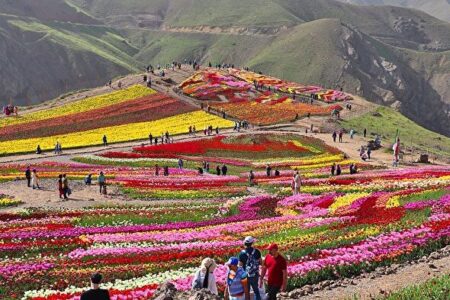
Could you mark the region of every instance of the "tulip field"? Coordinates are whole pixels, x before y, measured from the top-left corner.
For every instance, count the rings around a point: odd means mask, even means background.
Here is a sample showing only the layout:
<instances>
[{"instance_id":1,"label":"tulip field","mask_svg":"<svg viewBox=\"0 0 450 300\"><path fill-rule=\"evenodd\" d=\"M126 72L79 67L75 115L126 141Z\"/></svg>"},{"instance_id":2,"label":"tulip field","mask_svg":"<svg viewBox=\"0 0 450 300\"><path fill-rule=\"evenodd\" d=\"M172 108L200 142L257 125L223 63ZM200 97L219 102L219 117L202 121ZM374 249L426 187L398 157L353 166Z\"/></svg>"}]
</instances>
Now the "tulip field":
<instances>
[{"instance_id":1,"label":"tulip field","mask_svg":"<svg viewBox=\"0 0 450 300\"><path fill-rule=\"evenodd\" d=\"M435 166L388 169L358 163L359 173L350 175L347 170L349 164L354 163L337 150L315 139L294 134L256 134L219 135L154 146L140 146L124 152L105 152L98 155L81 155L69 163L51 162L32 164L44 179L55 179L58 173L66 172L71 180L78 180L88 173L105 172L108 184L118 186L124 198L139 199L141 204L104 205L68 210L29 209L22 213L0 213L0 299L78 299L81 292L87 288L87 279L96 270L104 275L104 287L109 288L112 299L150 299L160 284L169 280L180 290L190 290L193 274L203 258L213 256L219 265L215 272L220 292L224 290L226 267L222 264L241 250L243 237L250 235L257 239L256 246L262 249L275 241L288 259L289 289L340 277L348 277L365 271L369 272L380 266L419 258L450 243L450 166ZM24 163L0 165L0 181L23 179ZM300 194L292 195L291 182L295 169L301 172L303 180ZM343 167L343 176L330 176L329 167L334 162ZM247 179L249 169L254 171L256 186L249 189ZM168 166L169 176L156 175L156 166ZM216 167L228 166L227 175L216 174ZM207 161L210 167L201 174L197 171L204 166ZM267 164L272 168L271 177L266 174ZM180 157L184 163L183 168L177 168Z\"/></svg>"},{"instance_id":2,"label":"tulip field","mask_svg":"<svg viewBox=\"0 0 450 300\"><path fill-rule=\"evenodd\" d=\"M153 90L142 86L136 85L123 90L119 90L108 94L97 96L49 109L37 111L20 116L0 119L0 155L4 155L20 153L31 153L35 151L38 144L43 151L54 149L56 142L60 142L64 149L93 146L102 144L102 136L106 135L109 143L115 143L146 139L150 133L156 136L168 131L173 135L187 132L188 126L195 126L201 128L211 125L215 127L230 127L234 123L205 113L186 103L162 93L158 93Z\"/></svg>"},{"instance_id":3,"label":"tulip field","mask_svg":"<svg viewBox=\"0 0 450 300\"><path fill-rule=\"evenodd\" d=\"M296 118L304 117L308 115L330 115L335 110L342 110L341 106L335 102L352 99L343 92L328 90L314 86L305 86L281 80L276 78L238 69L233 69L229 71L208 69L195 73L179 85L183 93L199 100L207 100L211 109L242 120L246 120L253 124L262 125L268 125L292 121ZM299 96L307 96L314 95L324 102L335 104L325 105L313 105L309 103L303 103L293 98L294 93Z\"/></svg>"}]
</instances>

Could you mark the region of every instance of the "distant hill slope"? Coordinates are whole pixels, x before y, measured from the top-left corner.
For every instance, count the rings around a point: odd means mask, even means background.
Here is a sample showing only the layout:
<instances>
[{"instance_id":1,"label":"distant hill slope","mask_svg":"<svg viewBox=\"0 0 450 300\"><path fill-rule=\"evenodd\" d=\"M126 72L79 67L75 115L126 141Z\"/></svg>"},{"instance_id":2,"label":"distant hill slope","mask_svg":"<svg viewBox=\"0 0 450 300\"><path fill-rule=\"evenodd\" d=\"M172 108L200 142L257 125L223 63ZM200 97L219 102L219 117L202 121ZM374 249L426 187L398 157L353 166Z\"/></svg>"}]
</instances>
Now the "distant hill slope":
<instances>
[{"instance_id":1,"label":"distant hill slope","mask_svg":"<svg viewBox=\"0 0 450 300\"><path fill-rule=\"evenodd\" d=\"M347 3L367 5L389 5L407 7L412 8L419 9L431 15L446 21L450 23L450 1L446 0L338 0Z\"/></svg>"},{"instance_id":2,"label":"distant hill slope","mask_svg":"<svg viewBox=\"0 0 450 300\"><path fill-rule=\"evenodd\" d=\"M11 97L18 103L37 102L71 90L103 84L111 77L139 70L146 64L165 64L174 60L195 59L201 62L232 63L304 83L316 83L328 87L341 87L350 92L359 94L377 103L393 106L425 127L450 136L450 71L450 24L417 10L389 6L361 6L330 0L227 0L220 1L200 0L45 0L47 11L34 0L6 0L0 3L0 51L9 55L0 55L0 98L4 104Z\"/></svg>"},{"instance_id":3,"label":"distant hill slope","mask_svg":"<svg viewBox=\"0 0 450 300\"><path fill-rule=\"evenodd\" d=\"M134 60L133 55L139 51L127 43L115 30L104 27L89 25L82 25L53 21L42 22L33 18L0 15L0 22L0 84L2 88L0 94L3 103L11 98L22 104L36 103L54 97L70 90L92 87L106 83L111 76L136 71L139 64Z\"/></svg>"}]
</instances>

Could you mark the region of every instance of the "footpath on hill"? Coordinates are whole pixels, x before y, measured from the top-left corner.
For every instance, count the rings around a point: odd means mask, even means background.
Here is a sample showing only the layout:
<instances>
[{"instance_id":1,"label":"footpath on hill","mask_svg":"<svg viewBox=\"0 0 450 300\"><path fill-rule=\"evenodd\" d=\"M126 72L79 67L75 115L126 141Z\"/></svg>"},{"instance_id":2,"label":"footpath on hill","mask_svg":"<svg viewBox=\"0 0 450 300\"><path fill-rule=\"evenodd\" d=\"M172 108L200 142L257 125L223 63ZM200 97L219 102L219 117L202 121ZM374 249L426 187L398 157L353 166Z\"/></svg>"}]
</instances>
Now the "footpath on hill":
<instances>
[{"instance_id":1,"label":"footpath on hill","mask_svg":"<svg viewBox=\"0 0 450 300\"><path fill-rule=\"evenodd\" d=\"M357 294L359 299L373 299L377 297L382 297L389 293L411 285L411 283L418 284L439 276L450 274L450 247L436 258L424 258L420 261L392 267L392 268L362 275L351 279L344 279L320 284L316 286L307 286L298 291L292 291L289 298L281 299L351 299ZM118 188L111 187L108 196L100 195L97 186L86 186L79 181L74 181L70 183L74 193L70 200L66 201L59 199L56 189L56 180L45 179L41 182L42 190L34 190L26 187L25 181L21 180L0 183L0 189L2 193L14 195L19 199L26 199L25 204L15 208L3 209L2 212L16 212L28 207L39 207L51 209L59 208L74 209L102 204L146 204L146 201L125 199ZM263 133L293 133L306 135L317 138L345 153L347 157L360 162L359 149L361 145L366 145L369 139L357 134L352 140L347 133L342 143L333 142L330 131L339 129L339 123L328 122L327 118L314 117L302 119L296 122L271 126L257 127L238 133L226 129L221 132L236 135L254 132ZM63 155L56 155L49 151L41 155L31 154L4 157L0 157L0 163L36 163L46 161L69 163L73 157L89 154L97 154L107 151L129 151L147 141L136 141L127 143L113 144L106 147L101 146L64 150ZM113 82L112 88L106 86L74 94L61 99L36 106L24 111L24 114L65 104L89 97L109 92L116 88L119 80L124 87L142 83L142 74L125 76ZM174 83L169 84L154 76L153 88L158 91L167 93L172 96L199 107L199 102L187 96L178 94L173 88L193 73L190 69L172 71L168 70L167 75ZM376 106L356 96L352 103L354 107L352 111L343 110L342 118L351 118L372 111ZM372 159L367 163L390 167L392 160L392 155L387 146L379 150L372 152ZM176 142L193 139L186 134L173 137ZM264 192L256 188L249 188L250 194L257 195ZM305 133L305 129L312 125L317 131ZM171 201L164 199L164 204Z\"/></svg>"}]
</instances>

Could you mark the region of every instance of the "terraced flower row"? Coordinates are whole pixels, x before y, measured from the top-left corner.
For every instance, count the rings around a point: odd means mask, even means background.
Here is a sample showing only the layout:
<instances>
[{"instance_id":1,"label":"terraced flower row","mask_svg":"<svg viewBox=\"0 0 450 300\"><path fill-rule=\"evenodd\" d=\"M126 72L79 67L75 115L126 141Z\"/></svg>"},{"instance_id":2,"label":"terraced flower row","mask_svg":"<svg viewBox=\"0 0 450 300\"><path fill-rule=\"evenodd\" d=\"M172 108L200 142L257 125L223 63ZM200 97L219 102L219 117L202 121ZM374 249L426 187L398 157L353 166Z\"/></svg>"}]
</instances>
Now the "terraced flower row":
<instances>
[{"instance_id":1,"label":"terraced flower row","mask_svg":"<svg viewBox=\"0 0 450 300\"><path fill-rule=\"evenodd\" d=\"M339 101L350 100L353 98L344 92L330 89L326 89L318 86L304 85L279 79L274 77L238 69L233 69L230 73L234 76L252 84L255 82L259 85L269 86L285 93L309 96L313 94L320 100L327 102L334 102Z\"/></svg>"},{"instance_id":2,"label":"terraced flower row","mask_svg":"<svg viewBox=\"0 0 450 300\"><path fill-rule=\"evenodd\" d=\"M94 109L98 109L112 105L147 96L157 92L140 85L136 85L131 87L111 93L109 93L72 102L61 106L38 111L16 117L6 118L0 119L0 127L17 124L39 121L75 114L86 112Z\"/></svg>"},{"instance_id":3,"label":"terraced flower row","mask_svg":"<svg viewBox=\"0 0 450 300\"><path fill-rule=\"evenodd\" d=\"M450 243L450 170L447 166L389 171L368 171L346 177L344 180L364 183L365 189L357 192L324 190L318 194L304 193L293 196L280 196L262 195L207 202L180 202L172 207L167 206L91 208L73 211L35 211L28 215L0 214L0 277L0 292L28 299L75 299L86 286L86 279L95 269L103 273L113 299L133 298L146 299L152 295L161 282L169 280L182 290L189 289L195 268L204 256L214 256L220 264L240 251L242 236L251 235L257 237L257 245L262 248L269 243L277 242L285 255L289 257L290 288L314 282L373 269L379 264L388 264L399 260L412 259ZM224 287L226 267L221 265L215 272L221 291ZM370 179L377 184L389 186L395 181L405 184L395 189L378 190L369 183ZM340 185L330 179L318 179L323 187ZM186 212L192 212L190 221L185 218Z\"/></svg>"},{"instance_id":4,"label":"terraced flower row","mask_svg":"<svg viewBox=\"0 0 450 300\"><path fill-rule=\"evenodd\" d=\"M46 137L107 127L147 121L152 121L171 116L188 112L195 111L194 107L171 97L161 93L158 93L136 99L134 99L91 110L47 119L34 121L7 126L0 128L0 141L6 141L42 137Z\"/></svg>"},{"instance_id":5,"label":"terraced flower row","mask_svg":"<svg viewBox=\"0 0 450 300\"><path fill-rule=\"evenodd\" d=\"M290 98L282 93L288 93L292 95L294 91L298 92L297 95L306 94L309 96L312 94L321 95L320 97L328 102L334 102L334 100L342 100L347 98L344 93L330 90L325 91L317 87L305 87L273 78L241 70L221 71L210 69L196 73L179 85L183 93L200 100L213 100L209 107L219 112L225 112L227 115L259 125L267 125L289 121L309 115L329 115L334 110L340 110L343 108L339 105L321 106L301 103ZM264 84L266 88L270 86L271 90L256 89L255 83L259 86Z\"/></svg>"},{"instance_id":6,"label":"terraced flower row","mask_svg":"<svg viewBox=\"0 0 450 300\"><path fill-rule=\"evenodd\" d=\"M339 105L325 106L318 106L295 102L291 99L288 98L269 105L265 103L251 102L244 101L231 103L217 103L211 104L211 107L219 111L225 111L230 116L241 120L245 120L253 124L260 125L267 125L290 122L298 118L309 116L331 116L331 114L335 109L340 110L343 108Z\"/></svg>"},{"instance_id":7,"label":"terraced flower row","mask_svg":"<svg viewBox=\"0 0 450 300\"><path fill-rule=\"evenodd\" d=\"M164 132L168 131L173 135L186 133L189 126L194 125L198 128L202 128L209 126L224 128L233 126L232 122L206 113L202 111L195 111L165 118L153 121L131 123L94 129L51 136L0 142L0 155L29 152L33 152L39 144L42 150L52 150L58 140L65 149L99 145L102 144L102 137L106 134L109 143L115 143L146 139L150 133L157 136Z\"/></svg>"}]
</instances>

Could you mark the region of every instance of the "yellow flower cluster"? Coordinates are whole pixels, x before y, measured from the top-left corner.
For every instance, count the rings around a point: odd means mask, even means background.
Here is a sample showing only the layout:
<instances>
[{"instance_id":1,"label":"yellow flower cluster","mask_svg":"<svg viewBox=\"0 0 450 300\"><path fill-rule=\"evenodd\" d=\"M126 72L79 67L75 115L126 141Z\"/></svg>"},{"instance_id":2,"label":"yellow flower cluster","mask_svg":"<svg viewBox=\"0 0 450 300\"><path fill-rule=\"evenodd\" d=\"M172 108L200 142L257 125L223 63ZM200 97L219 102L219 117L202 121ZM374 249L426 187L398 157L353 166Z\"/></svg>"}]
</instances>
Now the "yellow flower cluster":
<instances>
[{"instance_id":1,"label":"yellow flower cluster","mask_svg":"<svg viewBox=\"0 0 450 300\"><path fill-rule=\"evenodd\" d=\"M295 146L299 147L304 148L313 153L318 154L322 153L322 151L314 147L313 145L309 144L304 144L297 140L291 140L291 141Z\"/></svg>"},{"instance_id":2,"label":"yellow flower cluster","mask_svg":"<svg viewBox=\"0 0 450 300\"><path fill-rule=\"evenodd\" d=\"M400 205L400 196L396 195L398 196L394 196L389 199L386 204L386 208L390 208L399 207Z\"/></svg>"},{"instance_id":3,"label":"yellow flower cluster","mask_svg":"<svg viewBox=\"0 0 450 300\"><path fill-rule=\"evenodd\" d=\"M227 128L233 126L233 122L218 117L207 113L203 111L195 111L153 121L127 124L96 129L62 135L0 142L0 154L8 154L33 152L39 144L42 150L52 150L57 140L61 143L64 149L99 145L102 144L102 136L106 135L109 143L116 143L146 139L150 133L157 136L167 131L172 135L180 134L187 132L190 125L194 125L198 128L203 128L210 125L214 127Z\"/></svg>"},{"instance_id":4,"label":"yellow flower cluster","mask_svg":"<svg viewBox=\"0 0 450 300\"><path fill-rule=\"evenodd\" d=\"M335 211L341 207L349 205L356 200L360 198L365 197L369 195L369 193L355 193L351 194L347 194L343 196L336 198L334 202L329 208L330 212L334 213Z\"/></svg>"},{"instance_id":5,"label":"yellow flower cluster","mask_svg":"<svg viewBox=\"0 0 450 300\"><path fill-rule=\"evenodd\" d=\"M21 203L23 203L19 200L8 198L0 198L0 208L5 207L15 206Z\"/></svg>"},{"instance_id":6,"label":"yellow flower cluster","mask_svg":"<svg viewBox=\"0 0 450 300\"><path fill-rule=\"evenodd\" d=\"M140 98L149 95L156 93L157 92L153 90L140 85L135 85L128 88L114 92L84 99L57 107L38 111L31 113L22 115L19 117L9 117L0 119L0 127L5 126L43 120L78 113L84 112L104 107L134 99Z\"/></svg>"}]
</instances>

